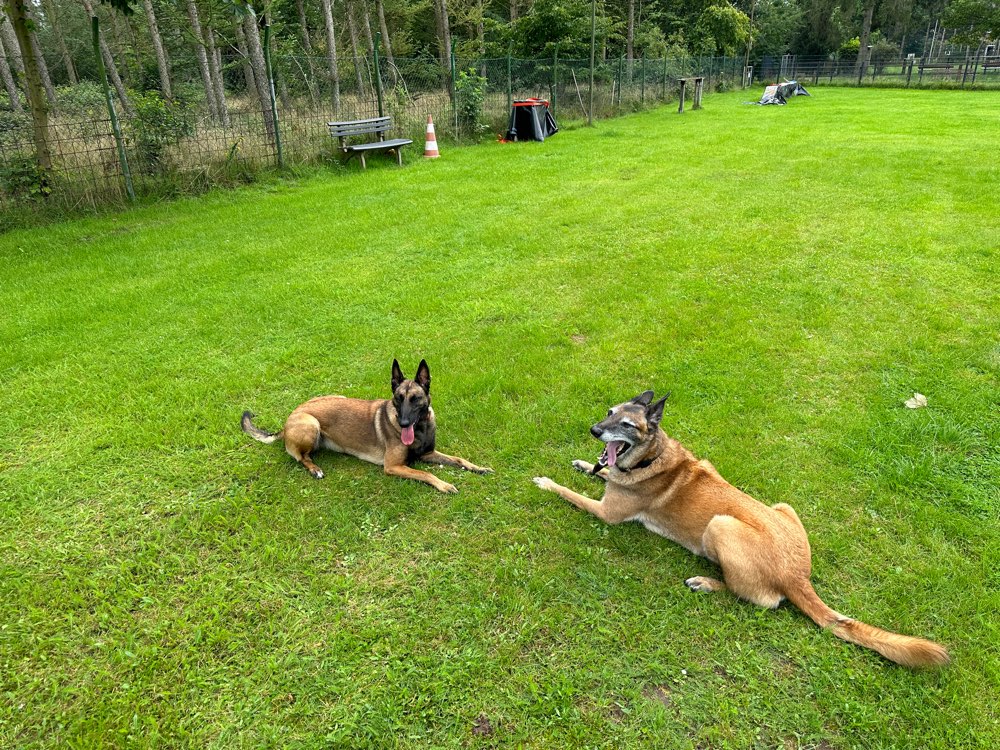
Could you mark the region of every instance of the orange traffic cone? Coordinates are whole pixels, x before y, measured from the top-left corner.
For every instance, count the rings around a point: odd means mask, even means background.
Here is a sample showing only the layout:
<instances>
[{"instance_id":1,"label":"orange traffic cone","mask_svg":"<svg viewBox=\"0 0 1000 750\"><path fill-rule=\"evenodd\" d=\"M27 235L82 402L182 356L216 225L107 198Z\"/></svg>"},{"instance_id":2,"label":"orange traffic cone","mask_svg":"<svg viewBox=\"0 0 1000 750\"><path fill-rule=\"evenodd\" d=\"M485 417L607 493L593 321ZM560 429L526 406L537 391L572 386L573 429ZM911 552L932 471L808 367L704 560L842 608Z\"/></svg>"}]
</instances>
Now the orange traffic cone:
<instances>
[{"instance_id":1,"label":"orange traffic cone","mask_svg":"<svg viewBox=\"0 0 1000 750\"><path fill-rule=\"evenodd\" d=\"M426 140L424 155L425 158L438 158L440 154L438 150L434 126L431 116L429 114L427 119Z\"/></svg>"}]
</instances>

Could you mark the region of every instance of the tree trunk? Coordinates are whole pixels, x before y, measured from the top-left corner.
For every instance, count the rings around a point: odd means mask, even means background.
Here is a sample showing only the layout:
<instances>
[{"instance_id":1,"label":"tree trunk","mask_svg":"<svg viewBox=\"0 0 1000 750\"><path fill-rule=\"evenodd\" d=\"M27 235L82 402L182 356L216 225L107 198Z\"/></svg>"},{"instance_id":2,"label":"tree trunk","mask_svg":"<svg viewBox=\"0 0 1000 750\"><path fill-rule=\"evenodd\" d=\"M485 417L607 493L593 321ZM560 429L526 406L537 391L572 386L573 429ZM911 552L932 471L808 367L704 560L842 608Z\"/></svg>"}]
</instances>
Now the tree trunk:
<instances>
[{"instance_id":1,"label":"tree trunk","mask_svg":"<svg viewBox=\"0 0 1000 750\"><path fill-rule=\"evenodd\" d=\"M870 53L868 46L870 42L870 37L872 21L875 4L875 0L867 0L860 37L860 45L858 57L856 62L855 73L859 75L868 61Z\"/></svg>"},{"instance_id":2,"label":"tree trunk","mask_svg":"<svg viewBox=\"0 0 1000 750\"><path fill-rule=\"evenodd\" d=\"M113 57L101 30L99 38L100 47L108 76L116 92L124 110L129 117L135 117L135 110L127 94L126 90L120 77ZM95 16L92 0L81 0L88 16Z\"/></svg>"},{"instance_id":3,"label":"tree trunk","mask_svg":"<svg viewBox=\"0 0 1000 750\"><path fill-rule=\"evenodd\" d=\"M348 25L349 36L352 52L357 84L357 94L360 101L364 92L364 84L361 69L361 61L359 53L357 31L352 4L345 0L345 9Z\"/></svg>"},{"instance_id":4,"label":"tree trunk","mask_svg":"<svg viewBox=\"0 0 1000 750\"><path fill-rule=\"evenodd\" d=\"M45 185L52 168L51 153L48 142L48 109L41 78L37 65L37 59L28 28L29 21L25 4L27 0L5 0L5 8L18 43L25 67L25 84L33 125L33 136L37 164L41 174L41 182Z\"/></svg>"},{"instance_id":5,"label":"tree trunk","mask_svg":"<svg viewBox=\"0 0 1000 750\"><path fill-rule=\"evenodd\" d=\"M339 72L336 51L336 41L334 24L332 13L331 0L322 0L322 4L326 29L327 53L329 72L332 88L332 100L335 116L340 117L340 87Z\"/></svg>"},{"instance_id":6,"label":"tree trunk","mask_svg":"<svg viewBox=\"0 0 1000 750\"><path fill-rule=\"evenodd\" d=\"M165 99L172 99L170 70L154 10L151 0L142 0L156 58L160 81L160 89Z\"/></svg>"},{"instance_id":7,"label":"tree trunk","mask_svg":"<svg viewBox=\"0 0 1000 750\"><path fill-rule=\"evenodd\" d=\"M253 71L261 106L265 129L269 140L273 142L275 137L274 123L270 95L270 84L266 71L266 66L257 23L257 16L252 12L243 17L243 27L251 64Z\"/></svg>"},{"instance_id":8,"label":"tree trunk","mask_svg":"<svg viewBox=\"0 0 1000 750\"><path fill-rule=\"evenodd\" d=\"M258 90L255 74L250 58L246 37L241 20L236 20L235 27L237 42L237 46L241 56L242 67L247 95L254 99L258 99L259 105Z\"/></svg>"},{"instance_id":9,"label":"tree trunk","mask_svg":"<svg viewBox=\"0 0 1000 750\"><path fill-rule=\"evenodd\" d=\"M2 76L5 89L9 97L13 111L17 113L23 113L23 108L20 97L20 93L17 89L13 74L8 62L8 54L3 42L3 38L0 38L0 76Z\"/></svg>"},{"instance_id":10,"label":"tree trunk","mask_svg":"<svg viewBox=\"0 0 1000 750\"><path fill-rule=\"evenodd\" d=\"M52 29L62 56L68 79L71 85L76 85L78 82L78 78L74 64L63 34L58 21L56 4L51 0L43 0L42 6L45 13L51 24Z\"/></svg>"},{"instance_id":11,"label":"tree trunk","mask_svg":"<svg viewBox=\"0 0 1000 750\"><path fill-rule=\"evenodd\" d=\"M25 70L18 40L13 29L13 24L5 14L0 27L0 34L3 38L4 45L11 57L16 78L23 81L25 74Z\"/></svg>"},{"instance_id":12,"label":"tree trunk","mask_svg":"<svg viewBox=\"0 0 1000 750\"><path fill-rule=\"evenodd\" d=\"M187 13L195 39L195 50L199 70L203 83L210 115L215 120L220 120L220 112L217 99L216 91L209 66L207 48L205 43L197 7L195 0L187 0ZM147 5L151 0L144 0Z\"/></svg>"},{"instance_id":13,"label":"tree trunk","mask_svg":"<svg viewBox=\"0 0 1000 750\"><path fill-rule=\"evenodd\" d=\"M373 56L374 50L374 40L370 20L370 10L367 0L361 0L361 10L364 21L362 28L365 33L366 40L368 47L368 54Z\"/></svg>"},{"instance_id":14,"label":"tree trunk","mask_svg":"<svg viewBox=\"0 0 1000 750\"><path fill-rule=\"evenodd\" d=\"M38 70L45 94L49 102L51 108L55 111L57 102L55 92L36 32L33 29L38 25L32 18L29 32Z\"/></svg>"},{"instance_id":15,"label":"tree trunk","mask_svg":"<svg viewBox=\"0 0 1000 750\"><path fill-rule=\"evenodd\" d=\"M477 26L477 36L479 43L479 48L480 56L485 56L485 43L484 20L484 13L483 0L477 0L477 9L478 13Z\"/></svg>"},{"instance_id":16,"label":"tree trunk","mask_svg":"<svg viewBox=\"0 0 1000 750\"><path fill-rule=\"evenodd\" d=\"M302 42L304 52L308 55L312 55L312 46L309 31L307 18L304 5L304 0L295 0L299 23L300 38Z\"/></svg>"},{"instance_id":17,"label":"tree trunk","mask_svg":"<svg viewBox=\"0 0 1000 750\"><path fill-rule=\"evenodd\" d=\"M385 16L383 0L376 0L376 10L378 17L386 59L395 75L395 64L390 37L388 30Z\"/></svg>"},{"instance_id":18,"label":"tree trunk","mask_svg":"<svg viewBox=\"0 0 1000 750\"><path fill-rule=\"evenodd\" d=\"M222 71L222 67L215 44L214 29L207 25L204 29L205 39L207 44L208 62L215 93L215 97L221 122L225 127L229 127L230 123L228 109L225 96L225 85Z\"/></svg>"},{"instance_id":19,"label":"tree trunk","mask_svg":"<svg viewBox=\"0 0 1000 750\"><path fill-rule=\"evenodd\" d=\"M442 36L446 64L446 68L449 72L450 77L450 69L452 53L452 43L447 3L447 0L438 0L441 8L441 18L443 37Z\"/></svg>"},{"instance_id":20,"label":"tree trunk","mask_svg":"<svg viewBox=\"0 0 1000 750\"><path fill-rule=\"evenodd\" d=\"M299 19L300 37L307 62L308 74L307 86L309 90L313 105L315 106L317 97L316 86L316 74L313 56L313 49L303 0L296 0L296 8Z\"/></svg>"},{"instance_id":21,"label":"tree trunk","mask_svg":"<svg viewBox=\"0 0 1000 750\"><path fill-rule=\"evenodd\" d=\"M452 61L452 45L447 4L447 0L437 0L440 6L442 38L442 53L444 57L444 67L448 90L450 97L454 97L455 93L452 86L451 59Z\"/></svg>"},{"instance_id":22,"label":"tree trunk","mask_svg":"<svg viewBox=\"0 0 1000 750\"><path fill-rule=\"evenodd\" d=\"M635 0L628 0L627 5L626 51L626 56L629 61L634 59L635 18Z\"/></svg>"},{"instance_id":23,"label":"tree trunk","mask_svg":"<svg viewBox=\"0 0 1000 750\"><path fill-rule=\"evenodd\" d=\"M510 0L510 21L513 22L517 20L518 16L518 7L517 0Z\"/></svg>"}]
</instances>

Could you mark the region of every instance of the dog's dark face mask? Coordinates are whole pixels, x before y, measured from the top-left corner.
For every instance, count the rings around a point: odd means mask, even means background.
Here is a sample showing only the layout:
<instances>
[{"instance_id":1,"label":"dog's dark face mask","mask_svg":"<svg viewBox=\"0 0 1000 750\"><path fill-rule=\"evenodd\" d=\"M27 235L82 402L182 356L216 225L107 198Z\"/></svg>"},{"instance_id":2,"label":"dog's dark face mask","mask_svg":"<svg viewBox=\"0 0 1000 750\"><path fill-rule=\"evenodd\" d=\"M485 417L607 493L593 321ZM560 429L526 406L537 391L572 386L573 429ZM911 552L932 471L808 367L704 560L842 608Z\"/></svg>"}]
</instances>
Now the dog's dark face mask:
<instances>
[{"instance_id":1,"label":"dog's dark face mask","mask_svg":"<svg viewBox=\"0 0 1000 750\"><path fill-rule=\"evenodd\" d=\"M654 394L652 390L644 392L630 401L611 407L606 418L591 427L591 434L606 444L603 453L594 468L595 472L605 467L617 467L626 471L640 461L646 452L645 448L655 439L663 413L664 405L668 395L653 403Z\"/></svg>"},{"instance_id":2,"label":"dog's dark face mask","mask_svg":"<svg viewBox=\"0 0 1000 750\"><path fill-rule=\"evenodd\" d=\"M399 366L398 361L394 360L392 368L392 402L397 414L397 420L401 428L401 441L408 446L415 442L414 427L428 416L430 408L430 377L429 368L425 360L421 361L413 381L405 378Z\"/></svg>"}]
</instances>

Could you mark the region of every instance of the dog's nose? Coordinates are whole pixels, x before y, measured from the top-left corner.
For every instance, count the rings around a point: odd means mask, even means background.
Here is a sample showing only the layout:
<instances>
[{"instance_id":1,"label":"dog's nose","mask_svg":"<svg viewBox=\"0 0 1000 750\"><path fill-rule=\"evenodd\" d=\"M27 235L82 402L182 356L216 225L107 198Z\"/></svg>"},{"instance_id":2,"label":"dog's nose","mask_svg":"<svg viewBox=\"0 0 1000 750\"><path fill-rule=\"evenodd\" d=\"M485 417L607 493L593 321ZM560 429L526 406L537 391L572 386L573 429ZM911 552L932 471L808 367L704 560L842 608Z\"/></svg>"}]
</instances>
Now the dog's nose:
<instances>
[{"instance_id":1,"label":"dog's nose","mask_svg":"<svg viewBox=\"0 0 1000 750\"><path fill-rule=\"evenodd\" d=\"M596 438L600 438L603 433L603 429L598 425L591 426L591 434Z\"/></svg>"}]
</instances>

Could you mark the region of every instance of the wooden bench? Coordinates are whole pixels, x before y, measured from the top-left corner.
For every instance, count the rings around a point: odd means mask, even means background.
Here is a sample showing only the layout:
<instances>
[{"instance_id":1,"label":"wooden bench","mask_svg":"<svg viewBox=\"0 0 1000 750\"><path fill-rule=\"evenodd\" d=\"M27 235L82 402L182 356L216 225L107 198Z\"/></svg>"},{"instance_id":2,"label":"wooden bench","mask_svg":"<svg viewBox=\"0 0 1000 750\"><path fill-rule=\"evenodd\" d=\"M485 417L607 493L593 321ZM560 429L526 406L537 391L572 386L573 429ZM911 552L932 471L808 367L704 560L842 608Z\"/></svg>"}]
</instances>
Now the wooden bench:
<instances>
[{"instance_id":1,"label":"wooden bench","mask_svg":"<svg viewBox=\"0 0 1000 750\"><path fill-rule=\"evenodd\" d=\"M330 136L339 139L339 149L346 164L353 156L358 156L363 169L366 169L365 153L375 151L395 151L398 164L402 165L401 147L412 144L412 140L406 139L397 139L385 140L385 133L391 128L391 118L387 116L376 118L337 122L327 122ZM377 135L379 140L352 144L347 143L348 138Z\"/></svg>"}]
</instances>

